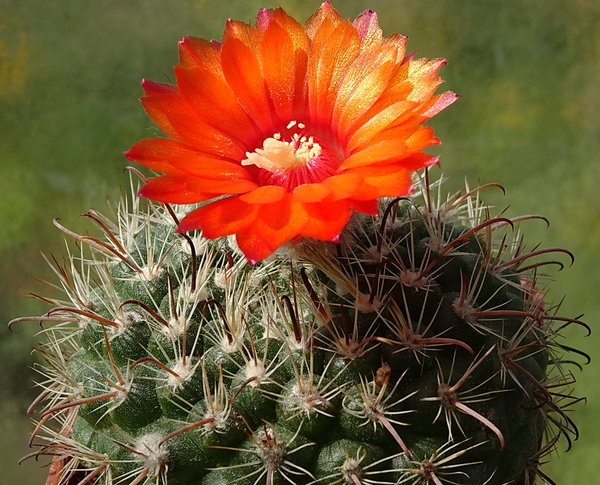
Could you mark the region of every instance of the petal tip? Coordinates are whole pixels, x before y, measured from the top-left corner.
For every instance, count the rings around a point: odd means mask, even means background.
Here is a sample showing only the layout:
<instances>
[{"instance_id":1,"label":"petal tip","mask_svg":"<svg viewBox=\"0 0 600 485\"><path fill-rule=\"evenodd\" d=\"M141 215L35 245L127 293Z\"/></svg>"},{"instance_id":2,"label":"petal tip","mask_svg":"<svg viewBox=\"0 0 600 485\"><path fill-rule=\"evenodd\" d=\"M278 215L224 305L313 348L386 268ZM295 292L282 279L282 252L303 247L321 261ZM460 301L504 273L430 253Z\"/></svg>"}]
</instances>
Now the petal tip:
<instances>
[{"instance_id":1,"label":"petal tip","mask_svg":"<svg viewBox=\"0 0 600 485\"><path fill-rule=\"evenodd\" d=\"M185 217L182 221L180 221L175 232L177 234L185 234L191 231L198 230L200 229L198 225L199 224L190 224L188 220L186 225L186 223Z\"/></svg>"}]
</instances>

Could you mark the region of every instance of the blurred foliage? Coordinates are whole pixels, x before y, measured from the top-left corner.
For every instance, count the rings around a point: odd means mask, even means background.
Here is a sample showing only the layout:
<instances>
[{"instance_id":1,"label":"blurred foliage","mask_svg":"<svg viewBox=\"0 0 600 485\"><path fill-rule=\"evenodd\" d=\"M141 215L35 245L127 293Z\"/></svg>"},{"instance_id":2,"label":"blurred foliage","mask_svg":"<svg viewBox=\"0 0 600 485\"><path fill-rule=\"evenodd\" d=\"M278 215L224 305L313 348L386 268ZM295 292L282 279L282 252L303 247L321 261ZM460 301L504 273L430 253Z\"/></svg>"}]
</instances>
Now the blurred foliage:
<instances>
[{"instance_id":1,"label":"blurred foliage","mask_svg":"<svg viewBox=\"0 0 600 485\"><path fill-rule=\"evenodd\" d=\"M157 133L138 102L142 77L164 82L173 78L171 68L177 59L177 42L184 34L219 39L227 17L251 22L258 8L281 6L298 19L305 19L319 6L319 0L230 0L224 3L205 0L0 0L0 272L0 321L45 311L43 304L17 296L49 290L29 277L53 279L39 251L62 258L64 243L51 221L56 217L77 231L88 226L76 216L91 208L103 209L118 196L119 184L127 184L121 170L128 164L121 153L137 140ZM540 213L552 220L549 230L541 223L529 222L523 228L530 248L538 243L569 248L578 256L574 267L557 274L553 294L557 301L566 293L561 313L573 317L583 313L593 327L600 312L600 301L594 291L600 286L598 255L600 251L600 65L600 3L593 0L347 0L333 2L345 17L353 18L365 8L377 11L385 33L399 32L409 36L409 50L417 50L420 57L445 57L450 65L442 70L446 88L460 93L462 98L432 122L444 144L439 150L449 189L460 187L465 177L470 184L496 182L505 186L508 196L492 191L485 195L486 202L508 208L508 214ZM15 462L29 451L27 442L30 425L24 411L38 391L30 387L34 374L27 369L32 363L28 350L35 342L36 323L16 325L13 334L0 329L0 418L4 438L0 442L0 484L43 483L46 471L31 461L20 467ZM577 406L575 418L583 433L576 446L544 469L561 485L593 483L600 446L600 390L596 378L599 358L577 376L577 394L589 396L588 404ZM584 340L581 329L571 329L565 343L600 358L595 336Z\"/></svg>"}]
</instances>

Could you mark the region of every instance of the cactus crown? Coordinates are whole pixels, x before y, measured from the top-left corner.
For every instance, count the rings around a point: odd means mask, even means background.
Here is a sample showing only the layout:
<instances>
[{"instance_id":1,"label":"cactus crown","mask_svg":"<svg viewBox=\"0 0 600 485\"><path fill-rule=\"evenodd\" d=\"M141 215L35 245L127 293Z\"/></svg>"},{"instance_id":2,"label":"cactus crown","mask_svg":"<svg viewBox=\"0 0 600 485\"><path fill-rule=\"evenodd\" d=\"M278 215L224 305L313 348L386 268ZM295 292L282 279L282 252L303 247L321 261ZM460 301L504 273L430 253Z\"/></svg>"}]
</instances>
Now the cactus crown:
<instances>
[{"instance_id":1,"label":"cactus crown","mask_svg":"<svg viewBox=\"0 0 600 485\"><path fill-rule=\"evenodd\" d=\"M93 210L85 214L102 231L102 237L82 236L56 225L79 242L80 252L52 264L65 299L43 298L54 307L41 317L44 341L37 351L42 360L41 413L30 442L41 449L32 455L54 455L49 483L188 484L395 484L534 484L541 463L560 437L577 438L577 429L563 409L578 400L570 394L571 377L561 356L568 348L557 342L564 327L581 321L557 316L543 299L547 281L539 269L553 261L538 261L535 256L567 251L556 249L525 251L515 224L539 216L493 217L479 199L480 187L442 199L439 187L430 187L427 173L415 183L420 189L414 197L382 201L379 217L356 215L337 244L306 239L251 267L230 239L207 240L197 233L175 235L179 216L171 206L125 197L109 218Z\"/></svg>"}]
</instances>

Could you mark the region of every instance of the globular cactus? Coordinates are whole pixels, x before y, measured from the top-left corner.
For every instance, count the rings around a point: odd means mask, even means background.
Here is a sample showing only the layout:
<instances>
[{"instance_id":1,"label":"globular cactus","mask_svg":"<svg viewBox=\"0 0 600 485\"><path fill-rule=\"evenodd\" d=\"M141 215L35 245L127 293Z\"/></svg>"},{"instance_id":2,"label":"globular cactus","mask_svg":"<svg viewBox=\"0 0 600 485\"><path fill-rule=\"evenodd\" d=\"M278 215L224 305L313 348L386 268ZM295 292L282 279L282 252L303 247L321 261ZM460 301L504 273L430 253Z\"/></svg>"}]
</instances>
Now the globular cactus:
<instances>
[{"instance_id":1,"label":"globular cactus","mask_svg":"<svg viewBox=\"0 0 600 485\"><path fill-rule=\"evenodd\" d=\"M56 223L64 232L76 238L82 254L69 254L64 265L52 260L65 300L45 298L54 307L41 317L45 340L36 352L43 360L39 419L31 441L41 449L32 455L53 455L48 484L272 485L277 484L405 484L532 485L543 472L538 468L562 435L571 440L578 431L563 409L577 400L569 394L570 375L563 369L562 354L569 348L557 343L562 328L579 320L556 316L544 298L545 279L538 270L545 265L534 257L561 249L525 251L516 229L517 222L540 217L492 217L479 200L480 186L440 201L425 177L416 181L419 192L409 198L381 200L379 217L355 214L337 243L303 239L251 267L230 238L207 240L199 233L175 234L180 216L170 205L125 198L110 218L94 211L85 214L101 229L102 237L78 235Z\"/></svg>"}]
</instances>

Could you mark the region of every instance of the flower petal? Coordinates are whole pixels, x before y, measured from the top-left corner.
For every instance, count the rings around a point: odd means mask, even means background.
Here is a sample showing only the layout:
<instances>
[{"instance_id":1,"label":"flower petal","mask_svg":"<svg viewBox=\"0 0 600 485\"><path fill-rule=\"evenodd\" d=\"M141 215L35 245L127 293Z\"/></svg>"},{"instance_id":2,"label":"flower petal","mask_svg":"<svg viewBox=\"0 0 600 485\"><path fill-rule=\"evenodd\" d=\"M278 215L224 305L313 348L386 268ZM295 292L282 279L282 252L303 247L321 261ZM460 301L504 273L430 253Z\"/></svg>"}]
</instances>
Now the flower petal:
<instances>
[{"instance_id":1,"label":"flower petal","mask_svg":"<svg viewBox=\"0 0 600 485\"><path fill-rule=\"evenodd\" d=\"M316 32L310 46L307 76L308 82L308 105L311 121L319 126L326 127L330 126L337 90L348 67L358 55L360 51L360 39L356 31L348 21L342 21L336 26L327 17Z\"/></svg>"},{"instance_id":2,"label":"flower petal","mask_svg":"<svg viewBox=\"0 0 600 485\"><path fill-rule=\"evenodd\" d=\"M284 188L280 186L268 185L270 186L261 186L243 195L239 196L240 200L249 204L272 204L278 202L284 198L286 192Z\"/></svg>"},{"instance_id":3,"label":"flower petal","mask_svg":"<svg viewBox=\"0 0 600 485\"><path fill-rule=\"evenodd\" d=\"M183 154L174 156L169 159L169 164L173 167L192 176L210 181L220 181L235 184L240 180L253 181L247 171L241 165L212 156L201 153L185 153Z\"/></svg>"},{"instance_id":4,"label":"flower petal","mask_svg":"<svg viewBox=\"0 0 600 485\"><path fill-rule=\"evenodd\" d=\"M289 192L282 200L274 204L258 205L258 215L251 225L244 230L238 232L236 238L238 245L251 263L261 260L273 253L278 247L296 237L300 234L307 221L306 215L301 204L297 203Z\"/></svg>"},{"instance_id":5,"label":"flower petal","mask_svg":"<svg viewBox=\"0 0 600 485\"><path fill-rule=\"evenodd\" d=\"M205 237L213 239L237 233L245 229L254 222L258 213L258 206L246 203L242 201L238 197L232 196L209 203L190 212L180 223L178 227L178 232L183 233L194 230L200 229Z\"/></svg>"},{"instance_id":6,"label":"flower petal","mask_svg":"<svg viewBox=\"0 0 600 485\"><path fill-rule=\"evenodd\" d=\"M281 123L285 125L291 120L303 117L302 109L305 97L304 88L308 57L308 39L299 23L290 18L282 9L277 9L271 19L262 37L260 47L260 55L265 81L275 110ZM285 27L279 24L284 23Z\"/></svg>"},{"instance_id":7,"label":"flower petal","mask_svg":"<svg viewBox=\"0 0 600 485\"><path fill-rule=\"evenodd\" d=\"M334 26L343 21L342 17L332 5L329 0L325 0L320 7L304 24L304 28L308 36L312 40L314 37L316 32L326 20L332 23Z\"/></svg>"},{"instance_id":8,"label":"flower petal","mask_svg":"<svg viewBox=\"0 0 600 485\"><path fill-rule=\"evenodd\" d=\"M353 124L355 125L347 130L346 138L352 134L351 138L347 142L346 149L347 153L353 153L359 149L364 147L370 143L372 139L394 123L399 124L411 115L412 111L418 104L400 97L401 101L396 101L396 97L391 98L389 106L382 100L387 95L387 91L370 110Z\"/></svg>"},{"instance_id":9,"label":"flower petal","mask_svg":"<svg viewBox=\"0 0 600 485\"><path fill-rule=\"evenodd\" d=\"M373 50L368 51L358 56L348 68L339 89L334 108L332 122L337 128L339 138L345 143L347 132L353 125L379 98L386 88L394 72L396 65L395 61L397 49L390 47L385 49Z\"/></svg>"},{"instance_id":10,"label":"flower petal","mask_svg":"<svg viewBox=\"0 0 600 485\"><path fill-rule=\"evenodd\" d=\"M363 174L365 178L360 190L353 196L353 200L363 200L376 199L384 197L396 197L406 195L413 191L412 179L410 171L398 164L391 164L393 165L361 167L359 173Z\"/></svg>"},{"instance_id":11,"label":"flower petal","mask_svg":"<svg viewBox=\"0 0 600 485\"><path fill-rule=\"evenodd\" d=\"M155 94L141 98L145 109L156 124L170 137L206 152L234 159L239 159L244 156L245 152L237 141L209 125L202 116L195 112L178 92L170 93Z\"/></svg>"},{"instance_id":12,"label":"flower petal","mask_svg":"<svg viewBox=\"0 0 600 485\"><path fill-rule=\"evenodd\" d=\"M188 146L166 138L147 138L136 143L124 154L128 159L141 164L151 169L164 172L170 168L169 159L175 155L186 153L192 151Z\"/></svg>"},{"instance_id":13,"label":"flower petal","mask_svg":"<svg viewBox=\"0 0 600 485\"><path fill-rule=\"evenodd\" d=\"M253 181L241 179L230 179L232 180L223 179L219 180L202 178L190 176L188 177L190 185L192 185L195 189L195 190L215 193L220 195L235 194L244 194L260 187L255 183Z\"/></svg>"},{"instance_id":14,"label":"flower petal","mask_svg":"<svg viewBox=\"0 0 600 485\"><path fill-rule=\"evenodd\" d=\"M199 67L217 73L222 73L220 61L220 55L221 47L219 43L214 41L209 41L201 38L190 36L186 36L179 43L179 65L183 68L190 68Z\"/></svg>"},{"instance_id":15,"label":"flower petal","mask_svg":"<svg viewBox=\"0 0 600 485\"><path fill-rule=\"evenodd\" d=\"M378 18L376 13L370 10L366 10L359 15L353 23L353 26L356 28L361 40L361 44L363 49L375 47L381 44L382 38L382 31L378 23Z\"/></svg>"},{"instance_id":16,"label":"flower petal","mask_svg":"<svg viewBox=\"0 0 600 485\"><path fill-rule=\"evenodd\" d=\"M420 113L422 117L428 119L434 116L444 109L449 106L456 101L459 97L457 94L450 91L447 91L439 95L432 97L430 102L426 106L424 110Z\"/></svg>"},{"instance_id":17,"label":"flower petal","mask_svg":"<svg viewBox=\"0 0 600 485\"><path fill-rule=\"evenodd\" d=\"M273 132L273 123L269 108L269 99L261 66L256 54L260 48L260 32L244 23L240 22L228 21L224 36L221 57L222 66L225 78L236 96L238 101L245 111L264 132Z\"/></svg>"},{"instance_id":18,"label":"flower petal","mask_svg":"<svg viewBox=\"0 0 600 485\"><path fill-rule=\"evenodd\" d=\"M431 109L432 117L435 113L435 107L436 99L432 100L432 94L442 81L434 76L439 68L445 61L440 59L430 62L422 63L410 58L398 68L384 93L370 109L348 129L348 140L347 151L351 153L367 144L385 130L403 125L421 123L429 118L426 114ZM440 101L440 108L446 107L454 101L450 95Z\"/></svg>"},{"instance_id":19,"label":"flower petal","mask_svg":"<svg viewBox=\"0 0 600 485\"><path fill-rule=\"evenodd\" d=\"M195 150L189 146L166 138L153 138L142 140L133 145L125 155L129 160L139 163L153 170L158 170L165 173L184 175L182 172L205 179L217 180L221 179L230 181L240 179L251 180L250 176L246 170L238 164L210 155Z\"/></svg>"},{"instance_id":20,"label":"flower petal","mask_svg":"<svg viewBox=\"0 0 600 485\"><path fill-rule=\"evenodd\" d=\"M328 199L333 201L342 199L351 198L358 190L364 179L362 175L355 173L343 173L345 174L335 175L328 178L323 181L322 184L328 187L331 191Z\"/></svg>"},{"instance_id":21,"label":"flower petal","mask_svg":"<svg viewBox=\"0 0 600 485\"><path fill-rule=\"evenodd\" d=\"M312 184L305 184L297 186L293 191L295 199L299 202L319 202L329 195L331 193L331 189L322 183L314 183Z\"/></svg>"},{"instance_id":22,"label":"flower petal","mask_svg":"<svg viewBox=\"0 0 600 485\"><path fill-rule=\"evenodd\" d=\"M245 112L237 101L230 87L223 77L209 70L197 67L184 69L176 66L175 71L178 86L183 97L197 114L204 117L206 113L210 113L211 117L206 117L207 123L221 133L225 134L233 139L239 140L244 146L251 147L257 144L259 136L252 121Z\"/></svg>"},{"instance_id":23,"label":"flower petal","mask_svg":"<svg viewBox=\"0 0 600 485\"><path fill-rule=\"evenodd\" d=\"M260 234L253 231L239 231L236 235L236 241L239 248L244 254L249 264L253 265L265 259L273 254L277 248L277 246L273 246Z\"/></svg>"},{"instance_id":24,"label":"flower petal","mask_svg":"<svg viewBox=\"0 0 600 485\"><path fill-rule=\"evenodd\" d=\"M408 147L405 139L399 138L394 139L386 139L374 145L369 145L365 148L351 155L342 162L340 169L348 170L353 168L366 166L374 164L403 158L408 151Z\"/></svg>"},{"instance_id":25,"label":"flower petal","mask_svg":"<svg viewBox=\"0 0 600 485\"><path fill-rule=\"evenodd\" d=\"M212 199L218 195L210 192L204 192L199 190L191 184L190 178L170 175L163 176L147 179L145 183L139 191L139 195L154 200L167 203L184 204L191 204L201 202Z\"/></svg>"},{"instance_id":26,"label":"flower petal","mask_svg":"<svg viewBox=\"0 0 600 485\"><path fill-rule=\"evenodd\" d=\"M369 200L349 200L349 203L352 209L359 212L370 215L375 216L378 214L379 208L379 204L377 199L371 199Z\"/></svg>"},{"instance_id":27,"label":"flower petal","mask_svg":"<svg viewBox=\"0 0 600 485\"><path fill-rule=\"evenodd\" d=\"M326 204L316 203L304 203L302 206L307 215L306 224L301 232L303 236L315 238L327 241L332 241L336 240L349 219L351 212L348 200L340 200L338 201L331 201Z\"/></svg>"},{"instance_id":28,"label":"flower petal","mask_svg":"<svg viewBox=\"0 0 600 485\"><path fill-rule=\"evenodd\" d=\"M398 162L404 168L409 171L413 172L439 163L438 157L423 152L419 152L405 158Z\"/></svg>"}]
</instances>

